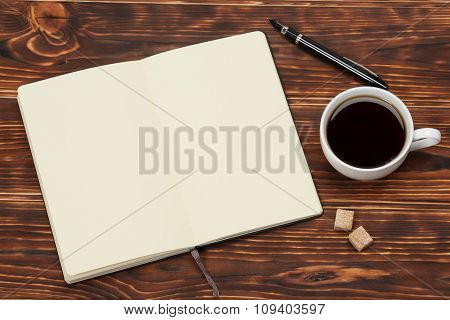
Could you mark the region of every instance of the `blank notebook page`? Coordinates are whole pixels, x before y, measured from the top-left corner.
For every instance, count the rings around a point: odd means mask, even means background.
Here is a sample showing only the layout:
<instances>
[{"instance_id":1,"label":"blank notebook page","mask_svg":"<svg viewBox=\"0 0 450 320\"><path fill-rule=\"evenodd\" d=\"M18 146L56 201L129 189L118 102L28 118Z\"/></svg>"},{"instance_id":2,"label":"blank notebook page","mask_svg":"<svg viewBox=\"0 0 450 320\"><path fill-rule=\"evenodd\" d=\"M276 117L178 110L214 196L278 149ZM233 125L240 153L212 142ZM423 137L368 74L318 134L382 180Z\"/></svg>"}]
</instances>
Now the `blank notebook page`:
<instances>
[{"instance_id":1,"label":"blank notebook page","mask_svg":"<svg viewBox=\"0 0 450 320\"><path fill-rule=\"evenodd\" d=\"M139 128L146 126L159 128L160 124L155 111L148 101L136 92L145 93L144 78L139 62L125 62L77 72L22 87L19 92L20 105L52 228L66 280L83 273L97 270L150 255L193 246L192 234L181 197L180 190L176 188L164 194L176 182L173 176L160 173L149 175L139 175Z\"/></svg>"},{"instance_id":2,"label":"blank notebook page","mask_svg":"<svg viewBox=\"0 0 450 320\"><path fill-rule=\"evenodd\" d=\"M148 80L150 96L172 114L181 119L197 133L205 126L217 128L219 132L214 150L218 152L218 169L212 174L198 172L181 185L183 199L191 224L196 245L288 222L318 215L323 211L296 132L290 112L265 35L261 32L253 32L175 50L142 60ZM286 141L293 130L296 148L289 148L287 144L272 142L269 150L258 153L256 147L247 145L246 151L242 152L243 139L239 132L259 128L269 122L261 131L271 126L283 131ZM285 162L295 167L292 171L289 167L277 172L269 172L266 165L268 161L277 162L280 156L290 160L297 150L294 160ZM227 141L219 128L236 127L231 149L227 149ZM260 166L252 166L251 160L260 157ZM242 161L249 158L247 170L242 169ZM168 117L163 112L157 111L160 117ZM231 161L233 170L226 171ZM248 172L254 168L259 172Z\"/></svg>"}]
</instances>

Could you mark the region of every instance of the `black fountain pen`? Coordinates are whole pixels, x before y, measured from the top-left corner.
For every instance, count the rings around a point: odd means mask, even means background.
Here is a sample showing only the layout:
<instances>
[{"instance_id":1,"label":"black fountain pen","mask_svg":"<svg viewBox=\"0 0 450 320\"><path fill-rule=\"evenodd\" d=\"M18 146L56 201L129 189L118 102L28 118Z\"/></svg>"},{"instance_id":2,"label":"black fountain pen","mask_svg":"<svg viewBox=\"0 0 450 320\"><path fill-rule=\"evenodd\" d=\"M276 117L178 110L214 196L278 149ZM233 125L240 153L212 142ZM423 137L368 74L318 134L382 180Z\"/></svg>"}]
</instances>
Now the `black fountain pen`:
<instances>
[{"instance_id":1,"label":"black fountain pen","mask_svg":"<svg viewBox=\"0 0 450 320\"><path fill-rule=\"evenodd\" d=\"M381 79L378 75L361 65L328 49L316 42L291 28L284 26L275 20L269 19L274 28L297 45L308 49L319 56L335 63L359 77L363 79L372 85L385 89L389 89L387 83Z\"/></svg>"}]
</instances>

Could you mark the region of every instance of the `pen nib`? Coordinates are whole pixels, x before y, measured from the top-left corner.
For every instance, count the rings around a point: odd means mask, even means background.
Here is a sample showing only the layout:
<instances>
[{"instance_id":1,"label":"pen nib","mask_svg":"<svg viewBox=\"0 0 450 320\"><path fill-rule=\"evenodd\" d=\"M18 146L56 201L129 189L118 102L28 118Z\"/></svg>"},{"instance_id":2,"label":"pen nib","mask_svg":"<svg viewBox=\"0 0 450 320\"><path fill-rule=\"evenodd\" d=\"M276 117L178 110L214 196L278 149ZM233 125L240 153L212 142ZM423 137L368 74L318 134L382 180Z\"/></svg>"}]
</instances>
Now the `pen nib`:
<instances>
[{"instance_id":1,"label":"pen nib","mask_svg":"<svg viewBox=\"0 0 450 320\"><path fill-rule=\"evenodd\" d=\"M282 25L277 21L273 19L268 19L269 21L276 30L280 31L284 26Z\"/></svg>"}]
</instances>

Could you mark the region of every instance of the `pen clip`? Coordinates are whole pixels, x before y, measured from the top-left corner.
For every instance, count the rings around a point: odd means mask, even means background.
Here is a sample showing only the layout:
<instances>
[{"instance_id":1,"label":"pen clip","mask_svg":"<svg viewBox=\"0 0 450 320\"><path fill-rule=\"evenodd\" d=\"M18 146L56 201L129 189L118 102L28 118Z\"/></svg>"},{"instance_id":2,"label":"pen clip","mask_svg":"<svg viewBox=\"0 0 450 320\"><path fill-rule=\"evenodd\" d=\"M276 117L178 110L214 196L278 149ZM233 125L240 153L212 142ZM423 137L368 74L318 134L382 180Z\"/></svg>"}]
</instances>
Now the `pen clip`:
<instances>
[{"instance_id":1,"label":"pen clip","mask_svg":"<svg viewBox=\"0 0 450 320\"><path fill-rule=\"evenodd\" d=\"M377 75L377 74L360 64L350 59L351 58L343 57L347 60L356 65L364 70L368 72L374 76L379 77L377 78L381 78L381 77Z\"/></svg>"}]
</instances>

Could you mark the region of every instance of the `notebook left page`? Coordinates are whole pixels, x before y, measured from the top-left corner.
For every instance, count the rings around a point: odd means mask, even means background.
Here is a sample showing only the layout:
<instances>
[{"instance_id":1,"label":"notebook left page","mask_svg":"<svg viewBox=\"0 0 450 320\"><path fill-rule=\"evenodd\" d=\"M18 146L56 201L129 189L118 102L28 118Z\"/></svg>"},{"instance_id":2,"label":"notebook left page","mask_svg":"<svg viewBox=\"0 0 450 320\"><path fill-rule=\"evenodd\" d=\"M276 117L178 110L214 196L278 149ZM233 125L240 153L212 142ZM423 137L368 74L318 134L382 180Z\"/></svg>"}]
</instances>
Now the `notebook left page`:
<instances>
[{"instance_id":1,"label":"notebook left page","mask_svg":"<svg viewBox=\"0 0 450 320\"><path fill-rule=\"evenodd\" d=\"M179 177L163 174L142 175L139 169L139 127L160 127L159 121L155 116L155 107L146 95L144 80L139 61L121 63L94 68L57 77L20 87L18 97L21 110L57 248L66 281L71 282L126 267L128 262L135 264L190 248L193 243L192 236L179 191L176 187Z\"/></svg>"}]
</instances>

